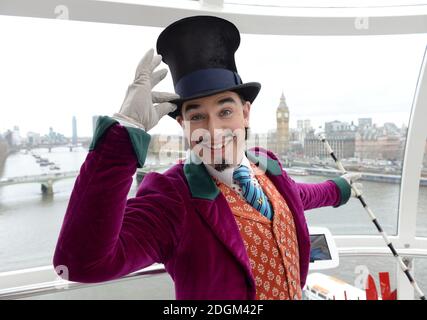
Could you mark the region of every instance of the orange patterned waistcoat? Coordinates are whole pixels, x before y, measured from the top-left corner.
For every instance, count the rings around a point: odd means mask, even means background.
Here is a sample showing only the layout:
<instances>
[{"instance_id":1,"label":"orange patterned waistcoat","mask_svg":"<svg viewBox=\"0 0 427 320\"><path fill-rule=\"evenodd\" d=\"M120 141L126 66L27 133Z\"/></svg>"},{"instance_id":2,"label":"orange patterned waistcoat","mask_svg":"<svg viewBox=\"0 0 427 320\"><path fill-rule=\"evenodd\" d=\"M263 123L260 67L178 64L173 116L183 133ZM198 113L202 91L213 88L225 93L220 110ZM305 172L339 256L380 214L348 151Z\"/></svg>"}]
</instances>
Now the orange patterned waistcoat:
<instances>
[{"instance_id":1,"label":"orange patterned waistcoat","mask_svg":"<svg viewBox=\"0 0 427 320\"><path fill-rule=\"evenodd\" d=\"M215 182L227 201L235 218L247 252L256 286L256 300L272 299L276 300L301 299L302 295L300 284L299 255L298 244L293 217L284 199L267 176L255 164L250 164L260 185L271 204L274 212L272 222L254 208L238 193L230 187L214 178Z\"/></svg>"}]
</instances>

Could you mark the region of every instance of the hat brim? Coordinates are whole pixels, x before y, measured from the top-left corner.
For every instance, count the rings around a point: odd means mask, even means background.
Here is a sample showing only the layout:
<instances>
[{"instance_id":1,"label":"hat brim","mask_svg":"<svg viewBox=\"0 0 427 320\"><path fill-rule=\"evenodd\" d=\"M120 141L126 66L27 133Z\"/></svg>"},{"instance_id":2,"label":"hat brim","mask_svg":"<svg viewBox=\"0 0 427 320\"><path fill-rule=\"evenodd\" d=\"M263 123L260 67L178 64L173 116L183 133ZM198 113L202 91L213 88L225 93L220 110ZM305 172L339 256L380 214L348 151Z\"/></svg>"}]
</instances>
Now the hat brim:
<instances>
[{"instance_id":1,"label":"hat brim","mask_svg":"<svg viewBox=\"0 0 427 320\"><path fill-rule=\"evenodd\" d=\"M259 92L261 88L261 84L257 82L251 82L231 87L212 90L207 91L191 96L183 98L172 100L170 102L177 105L177 109L167 115L175 119L179 115L181 115L181 108L183 103L187 101L205 97L227 91L231 91L235 92L239 94L247 101L253 103Z\"/></svg>"}]
</instances>

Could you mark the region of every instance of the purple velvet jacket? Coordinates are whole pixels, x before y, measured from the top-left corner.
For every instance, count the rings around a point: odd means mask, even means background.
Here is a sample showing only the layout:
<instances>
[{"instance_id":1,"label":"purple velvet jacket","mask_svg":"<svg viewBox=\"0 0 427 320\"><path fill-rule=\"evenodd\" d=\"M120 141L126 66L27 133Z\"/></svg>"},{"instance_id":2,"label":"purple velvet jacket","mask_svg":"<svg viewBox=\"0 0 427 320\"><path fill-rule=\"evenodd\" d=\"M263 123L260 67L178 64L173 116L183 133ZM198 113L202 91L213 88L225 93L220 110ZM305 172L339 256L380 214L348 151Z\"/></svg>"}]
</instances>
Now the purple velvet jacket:
<instances>
[{"instance_id":1,"label":"purple velvet jacket","mask_svg":"<svg viewBox=\"0 0 427 320\"><path fill-rule=\"evenodd\" d=\"M141 166L148 148L147 133L143 132L145 138L140 139L130 133L129 129L110 121L99 132L75 182L55 251L53 261L54 266L65 265L68 269L68 280L79 282L101 282L121 277L155 263L163 263L174 282L177 299L255 299L255 285L246 251L233 215L224 197L213 182L203 164L188 163L176 164L163 174L153 172L146 175L134 198L127 198L137 166ZM295 183L286 173L273 153L259 148L254 148L246 153L250 161L265 169L268 176L285 199L294 217L297 233L300 257L301 286L304 286L308 270L310 244L304 210L325 206L339 206L348 200L349 192L340 178L316 184Z\"/></svg>"}]
</instances>

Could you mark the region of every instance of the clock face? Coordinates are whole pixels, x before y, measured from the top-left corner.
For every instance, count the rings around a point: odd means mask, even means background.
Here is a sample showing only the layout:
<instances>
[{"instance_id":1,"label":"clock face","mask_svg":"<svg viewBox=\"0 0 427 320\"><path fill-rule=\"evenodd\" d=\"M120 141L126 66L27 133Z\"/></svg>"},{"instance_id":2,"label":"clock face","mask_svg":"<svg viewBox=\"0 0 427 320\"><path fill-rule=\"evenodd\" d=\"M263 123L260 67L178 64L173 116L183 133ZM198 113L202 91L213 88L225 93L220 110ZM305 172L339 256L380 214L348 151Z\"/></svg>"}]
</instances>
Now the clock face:
<instances>
[{"instance_id":1,"label":"clock face","mask_svg":"<svg viewBox=\"0 0 427 320\"><path fill-rule=\"evenodd\" d=\"M282 113L278 113L277 116L278 119L282 118Z\"/></svg>"},{"instance_id":2,"label":"clock face","mask_svg":"<svg viewBox=\"0 0 427 320\"><path fill-rule=\"evenodd\" d=\"M287 118L289 115L290 114L286 113L283 115Z\"/></svg>"}]
</instances>

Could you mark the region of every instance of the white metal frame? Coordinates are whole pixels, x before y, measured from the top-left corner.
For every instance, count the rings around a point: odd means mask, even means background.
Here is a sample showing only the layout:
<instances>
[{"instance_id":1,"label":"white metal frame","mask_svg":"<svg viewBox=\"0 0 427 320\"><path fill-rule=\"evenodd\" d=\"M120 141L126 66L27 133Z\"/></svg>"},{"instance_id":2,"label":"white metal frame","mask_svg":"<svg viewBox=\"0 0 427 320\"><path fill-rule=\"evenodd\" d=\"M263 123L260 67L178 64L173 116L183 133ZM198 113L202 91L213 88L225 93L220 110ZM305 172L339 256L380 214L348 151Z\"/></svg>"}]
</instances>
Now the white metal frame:
<instances>
[{"instance_id":1,"label":"white metal frame","mask_svg":"<svg viewBox=\"0 0 427 320\"><path fill-rule=\"evenodd\" d=\"M63 19L107 23L164 27L174 21L186 16L201 14L213 14L233 21L243 33L287 35L317 35L321 36L342 35L387 35L427 33L427 6L390 7L386 8L276 8L227 5L221 0L183 1L150 1L146 0L132 1L56 0L27 1L23 0L1 0L0 5L0 15L6 15L55 19ZM413 102L404 158L399 206L398 235L390 237L401 256L412 256L427 257L427 238L416 237L416 222L420 172L427 133L425 122L427 118L427 77L426 58L424 58ZM372 254L373 256L390 254L381 236L335 236L340 255L355 255ZM413 297L413 291L405 278L398 272L398 279L399 299L409 299Z\"/></svg>"},{"instance_id":2,"label":"white metal frame","mask_svg":"<svg viewBox=\"0 0 427 320\"><path fill-rule=\"evenodd\" d=\"M5 15L95 22L160 27L164 27L176 20L188 16L199 14L214 14L234 22L242 33L284 35L370 35L427 33L427 6L408 6L373 8L291 8L233 5L214 0L192 1L118 0L114 1L80 0L41 0L37 1L15 0L1 0L0 5L0 15Z\"/></svg>"}]
</instances>

